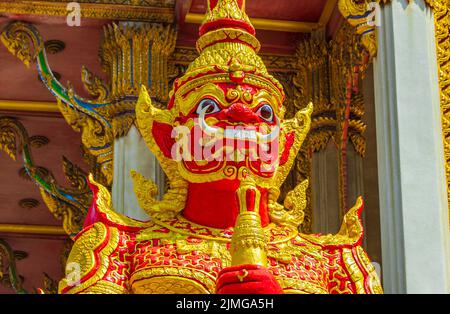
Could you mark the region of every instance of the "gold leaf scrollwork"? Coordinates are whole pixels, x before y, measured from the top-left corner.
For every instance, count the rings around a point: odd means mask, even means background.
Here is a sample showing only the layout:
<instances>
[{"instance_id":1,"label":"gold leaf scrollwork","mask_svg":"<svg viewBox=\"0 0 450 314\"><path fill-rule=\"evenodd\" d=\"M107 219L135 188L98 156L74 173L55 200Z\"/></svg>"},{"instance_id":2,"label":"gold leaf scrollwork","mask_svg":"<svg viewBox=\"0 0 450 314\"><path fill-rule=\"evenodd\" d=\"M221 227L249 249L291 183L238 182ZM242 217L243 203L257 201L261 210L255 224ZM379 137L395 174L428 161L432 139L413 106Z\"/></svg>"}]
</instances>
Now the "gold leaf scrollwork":
<instances>
[{"instance_id":1,"label":"gold leaf scrollwork","mask_svg":"<svg viewBox=\"0 0 450 314\"><path fill-rule=\"evenodd\" d=\"M96 101L101 102L106 101L109 96L109 87L103 82L101 78L97 76L90 71L84 65L82 68L82 74L81 76L84 86L91 96L96 97Z\"/></svg>"},{"instance_id":2,"label":"gold leaf scrollwork","mask_svg":"<svg viewBox=\"0 0 450 314\"><path fill-rule=\"evenodd\" d=\"M16 293L23 294L29 293L23 288L22 284L24 278L17 273L16 260L20 260L25 258L29 255L25 252L21 251L13 251L9 243L2 239L0 239L0 284L1 284L11 289L13 289Z\"/></svg>"},{"instance_id":3,"label":"gold leaf scrollwork","mask_svg":"<svg viewBox=\"0 0 450 314\"><path fill-rule=\"evenodd\" d=\"M85 212L81 212L76 210L69 204L60 200L52 195L41 188L40 190L41 196L43 200L51 212L57 220L62 220L63 227L67 234L73 236L82 230L82 228L85 216Z\"/></svg>"},{"instance_id":4,"label":"gold leaf scrollwork","mask_svg":"<svg viewBox=\"0 0 450 314\"><path fill-rule=\"evenodd\" d=\"M204 22L210 22L215 21L221 19L227 19L242 20L250 23L250 20L245 12L245 8L240 7L237 0L231 0L219 1L215 7L211 10L210 0L207 0L207 11ZM245 4L241 5L245 7ZM245 0L242 2L245 3Z\"/></svg>"},{"instance_id":5,"label":"gold leaf scrollwork","mask_svg":"<svg viewBox=\"0 0 450 314\"><path fill-rule=\"evenodd\" d=\"M16 154L17 156L16 147L17 147L16 142L16 137L14 132L8 129L1 129L0 136L0 150L2 150L8 154L8 155L11 159L16 160Z\"/></svg>"},{"instance_id":6,"label":"gold leaf scrollwork","mask_svg":"<svg viewBox=\"0 0 450 314\"><path fill-rule=\"evenodd\" d=\"M447 188L449 205L450 203L450 65L449 61L450 57L450 34L449 30L450 20L450 6L448 2L449 1L441 0L426 1L434 11L436 39L437 45L437 61L439 69L440 98L441 104L443 137L446 166ZM449 220L449 227L450 225L450 218Z\"/></svg>"},{"instance_id":7,"label":"gold leaf scrollwork","mask_svg":"<svg viewBox=\"0 0 450 314\"><path fill-rule=\"evenodd\" d=\"M282 206L277 208L275 207L270 213L271 220L277 222L282 222L292 226L296 228L302 223L305 215L304 211L307 205L306 191L309 185L309 180L304 180L303 182L296 186L294 190L290 191L286 196L284 202L284 209Z\"/></svg>"},{"instance_id":8,"label":"gold leaf scrollwork","mask_svg":"<svg viewBox=\"0 0 450 314\"><path fill-rule=\"evenodd\" d=\"M371 57L375 57L377 53L378 48L375 28L376 28L375 18L375 14L369 14L375 10L373 3L382 4L387 4L391 2L391 0L339 0L338 7L341 13L350 25L354 27L358 35L361 35L361 41L369 53ZM425 0L425 3L432 8L437 8L440 4L447 5L444 0Z\"/></svg>"},{"instance_id":9,"label":"gold leaf scrollwork","mask_svg":"<svg viewBox=\"0 0 450 314\"><path fill-rule=\"evenodd\" d=\"M50 180L51 190L40 188L41 196L49 209L57 219L62 220L64 230L70 235L74 235L81 231L86 214L87 209L91 205L92 199L92 195L87 182L87 174L65 157L63 155L63 171L73 190L58 188L54 182L54 178ZM74 198L78 202L68 202L60 197L57 197L58 193L50 193L60 190Z\"/></svg>"},{"instance_id":10,"label":"gold leaf scrollwork","mask_svg":"<svg viewBox=\"0 0 450 314\"><path fill-rule=\"evenodd\" d=\"M311 235L303 235L304 238L313 243L321 245L353 245L359 241L360 241L363 235L363 227L359 215L361 209L363 205L362 197L359 197L356 203L347 213L344 217L340 230L337 234L332 234L324 235L319 237Z\"/></svg>"},{"instance_id":11,"label":"gold leaf scrollwork","mask_svg":"<svg viewBox=\"0 0 450 314\"><path fill-rule=\"evenodd\" d=\"M147 212L152 217L156 219L166 219L175 217L184 209L187 192L187 185L183 183L180 187L176 187L176 183L172 183L170 188L164 195L161 201L155 200L158 193L158 189L156 185L153 181L147 179L139 173L132 171L131 174L134 185L134 190L138 199L139 204L143 210Z\"/></svg>"},{"instance_id":12,"label":"gold leaf scrollwork","mask_svg":"<svg viewBox=\"0 0 450 314\"><path fill-rule=\"evenodd\" d=\"M45 294L57 294L58 290L58 281L52 278L46 273L42 274L44 275L43 283L44 287L43 290Z\"/></svg>"},{"instance_id":13,"label":"gold leaf scrollwork","mask_svg":"<svg viewBox=\"0 0 450 314\"><path fill-rule=\"evenodd\" d=\"M74 164L67 158L63 155L63 169L65 176L70 183L71 186L76 189L82 192L85 192L89 190L89 188L87 184L87 175L81 168Z\"/></svg>"},{"instance_id":14,"label":"gold leaf scrollwork","mask_svg":"<svg viewBox=\"0 0 450 314\"><path fill-rule=\"evenodd\" d=\"M137 197L140 207L147 212L152 210L152 206L156 201L155 197L157 196L158 192L158 188L154 182L150 180L145 179L143 175L133 170L131 172L131 176L133 180L134 191Z\"/></svg>"},{"instance_id":15,"label":"gold leaf scrollwork","mask_svg":"<svg viewBox=\"0 0 450 314\"><path fill-rule=\"evenodd\" d=\"M110 264L109 256L117 247L119 240L119 233L116 228L106 227L103 223L97 222L89 228L84 231L74 244L70 253L68 260L68 266L65 273L68 277L59 282L59 292L67 288L69 293L74 293L82 291L91 286L102 278L106 273ZM93 270L94 274L81 284L75 285L69 281L71 269L69 267L74 264L80 265L80 278L86 277Z\"/></svg>"},{"instance_id":16,"label":"gold leaf scrollwork","mask_svg":"<svg viewBox=\"0 0 450 314\"><path fill-rule=\"evenodd\" d=\"M361 37L361 41L369 53L371 57L375 57L377 53L377 46L375 28L375 20L373 23L369 23L371 18L373 18L373 15L368 15L374 8L370 4L375 2L371 0L355 1L357 0L339 0L338 5L340 11L349 24L355 27L357 34ZM380 0L375 1L379 3Z\"/></svg>"},{"instance_id":17,"label":"gold leaf scrollwork","mask_svg":"<svg viewBox=\"0 0 450 314\"><path fill-rule=\"evenodd\" d=\"M40 35L35 33L28 27L26 23L19 22L15 22L14 27L7 27L1 32L0 38L3 43L8 50L20 60L28 67L34 62L36 58L40 51L44 50L44 43Z\"/></svg>"},{"instance_id":18,"label":"gold leaf scrollwork","mask_svg":"<svg viewBox=\"0 0 450 314\"><path fill-rule=\"evenodd\" d=\"M161 23L173 23L175 14L174 15L175 0L81 0L76 1L83 4L81 12L83 18L88 18L112 20L139 21ZM61 0L40 1L26 0L20 1L4 1L0 2L0 12L5 12L15 14L35 15L56 16L67 17L67 3L71 1Z\"/></svg>"},{"instance_id":19,"label":"gold leaf scrollwork","mask_svg":"<svg viewBox=\"0 0 450 314\"><path fill-rule=\"evenodd\" d=\"M76 94L69 83L66 89L52 74L46 58L41 35L33 25L20 22L13 22L8 24L1 34L2 40L10 51L28 65L32 62L36 62L44 84L58 98L58 106L65 119L73 129L82 133L82 143L91 155L95 157L96 168L100 169L102 176L95 176L99 180L104 177L108 186L112 185L113 169L113 145L115 138L126 135L135 120L135 101L139 93L140 84L148 85L155 100L161 104L167 101L169 92L167 64L168 59L175 46L176 32L171 25L167 25L144 23L112 23L105 27L103 40L100 53L102 64L109 77L110 86L107 85L85 67L82 70L82 80L89 93L94 96L96 100L87 100L80 97Z\"/></svg>"},{"instance_id":20,"label":"gold leaf scrollwork","mask_svg":"<svg viewBox=\"0 0 450 314\"><path fill-rule=\"evenodd\" d=\"M82 133L81 137L83 145L88 148L97 147L104 147L101 149L97 149L94 151L89 150L96 158L96 163L101 164L101 171L104 175L108 184L112 184L112 157L113 151L112 144L114 137L112 128L105 127L100 121L74 108L58 99L57 100L57 104L59 109L66 121L74 130Z\"/></svg>"},{"instance_id":21,"label":"gold leaf scrollwork","mask_svg":"<svg viewBox=\"0 0 450 314\"><path fill-rule=\"evenodd\" d=\"M175 215L183 210L187 195L187 182L180 176L177 163L173 160L164 156L156 143L152 133L153 123L156 121L161 123L172 124L174 119L173 114L168 110L160 109L152 105L152 101L145 87L142 85L140 96L136 106L136 112L137 124L146 143L149 148L155 155L159 161L162 168L166 174L169 180L169 189L164 195L162 201L156 202L152 201L151 191L147 191L149 194L139 193L142 197L139 201L143 208L150 215ZM141 175L134 174L133 178L135 182L135 188L145 180ZM153 189L153 185L149 183L143 185L148 188ZM151 204L151 206L146 205Z\"/></svg>"},{"instance_id":22,"label":"gold leaf scrollwork","mask_svg":"<svg viewBox=\"0 0 450 314\"><path fill-rule=\"evenodd\" d=\"M37 183L40 188L41 195L45 203L56 218L63 221L63 229L70 235L74 235L81 230L86 212L91 202L91 193L86 183L86 178L84 173L76 166L71 163L68 159L64 158L64 172L75 189L71 190L60 187L56 182L51 172L44 172L42 167L34 165L31 151L30 138L27 131L23 125L16 119L8 117L0 117L0 149L6 151L11 158L15 160L16 155L21 154L24 159L24 169L30 178Z\"/></svg>"}]
</instances>

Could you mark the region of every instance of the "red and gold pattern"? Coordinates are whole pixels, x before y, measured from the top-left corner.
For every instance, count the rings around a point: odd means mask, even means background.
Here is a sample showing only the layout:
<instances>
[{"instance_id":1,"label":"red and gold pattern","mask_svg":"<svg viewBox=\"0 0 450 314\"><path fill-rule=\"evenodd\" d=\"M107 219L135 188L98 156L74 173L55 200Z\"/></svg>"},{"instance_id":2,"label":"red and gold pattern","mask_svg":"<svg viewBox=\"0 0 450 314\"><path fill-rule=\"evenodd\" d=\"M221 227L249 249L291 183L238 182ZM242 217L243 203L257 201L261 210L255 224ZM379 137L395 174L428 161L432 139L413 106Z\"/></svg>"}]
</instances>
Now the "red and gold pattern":
<instances>
[{"instance_id":1,"label":"red and gold pattern","mask_svg":"<svg viewBox=\"0 0 450 314\"><path fill-rule=\"evenodd\" d=\"M200 55L189 67L184 76L176 80L167 110L154 107L147 92L143 89L136 107L137 124L151 151L156 155L170 182L170 188L161 201L154 199L157 193L155 185L136 173L131 174L135 181L135 191L141 206L152 217L151 222L138 222L113 212L110 191L90 178L94 201L85 224L85 228L78 236L69 258L65 279L60 282L60 293L359 293L383 293L374 269L361 246L363 231L359 217L363 206L362 199L347 213L338 235L305 235L297 233L304 216L307 181L301 183L287 195L284 205L277 203L280 187L286 178L311 124L312 105L296 114L292 120L284 120L284 92L279 82L269 75L263 63L256 53L259 48L254 29L245 13L245 0L208 0L208 10L197 45ZM219 161L177 159L172 150L177 139L172 137L177 127L183 127L191 132L200 127L200 138L190 135L190 144L178 153L195 157L195 149L214 132L226 136L226 128L240 126L257 141L275 147L270 148L271 168L263 161L256 163L250 160L251 149L242 150L244 157L240 162L227 157ZM234 142L249 144L249 138L232 137ZM78 265L79 280L74 280L73 265Z\"/></svg>"},{"instance_id":2,"label":"red and gold pattern","mask_svg":"<svg viewBox=\"0 0 450 314\"><path fill-rule=\"evenodd\" d=\"M126 224L113 226L117 222L110 221L105 214L98 222L86 228L77 238L68 262L82 264L80 285L69 286L65 278L60 284L60 293L214 293L219 273L224 269L231 266L230 244L234 229L220 230L197 225L188 221L182 217L149 223L141 223L132 227ZM382 293L382 289L374 269L360 245L362 238L362 226L359 217L363 205L360 199L354 208L349 211L338 235L308 235L298 234L297 229L288 225L271 224L263 229L268 243L268 270L275 278L285 293ZM111 197L106 189L98 189L96 209L99 213L109 212L108 208L100 208L104 203L100 201ZM70 277L70 269L66 275Z\"/></svg>"}]
</instances>

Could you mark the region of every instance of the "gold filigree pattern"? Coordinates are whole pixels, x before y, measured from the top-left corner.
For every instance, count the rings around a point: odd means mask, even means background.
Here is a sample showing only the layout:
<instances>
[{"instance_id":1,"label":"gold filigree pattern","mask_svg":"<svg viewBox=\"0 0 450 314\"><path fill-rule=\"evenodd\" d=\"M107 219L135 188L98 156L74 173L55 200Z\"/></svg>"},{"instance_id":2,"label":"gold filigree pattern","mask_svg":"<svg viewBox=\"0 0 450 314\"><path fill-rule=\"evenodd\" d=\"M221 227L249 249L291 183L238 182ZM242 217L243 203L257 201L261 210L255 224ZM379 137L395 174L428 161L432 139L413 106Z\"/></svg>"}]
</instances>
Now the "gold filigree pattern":
<instances>
[{"instance_id":1,"label":"gold filigree pattern","mask_svg":"<svg viewBox=\"0 0 450 314\"><path fill-rule=\"evenodd\" d=\"M232 233L233 235L233 229L216 229L198 225L187 220L181 216L177 217L178 218L167 220L153 220L154 224L167 229L177 235L176 239L189 237L193 237L220 243L231 243ZM282 243L288 241L297 235L298 231L289 226L270 224L263 228L265 235L269 242L269 244L273 244ZM173 238L172 234L165 235L157 232L147 225L148 229L142 230L138 236L138 240L149 240L153 238Z\"/></svg>"},{"instance_id":2,"label":"gold filigree pattern","mask_svg":"<svg viewBox=\"0 0 450 314\"><path fill-rule=\"evenodd\" d=\"M328 294L328 291L322 287L314 285L309 282L305 281L299 281L295 279L291 278L286 278L278 276L274 276L286 294Z\"/></svg>"},{"instance_id":3,"label":"gold filigree pattern","mask_svg":"<svg viewBox=\"0 0 450 314\"><path fill-rule=\"evenodd\" d=\"M41 187L40 193L43 200L50 212L54 215L57 220L62 220L63 227L68 235L76 235L82 228L83 222L85 218L85 212L79 211L75 211L71 205L64 202L53 196L46 191Z\"/></svg>"},{"instance_id":4,"label":"gold filigree pattern","mask_svg":"<svg viewBox=\"0 0 450 314\"><path fill-rule=\"evenodd\" d=\"M113 168L112 163L112 147L111 145L114 139L114 136L112 128L105 127L105 124L98 120L74 108L69 104L64 103L58 97L57 102L58 108L68 124L76 131L81 133L81 139L84 146L87 147L91 153L95 156L97 163L101 165L101 172L105 175L108 184L112 184L112 172ZM88 148L102 147L102 149L96 149L93 151Z\"/></svg>"},{"instance_id":5,"label":"gold filigree pattern","mask_svg":"<svg viewBox=\"0 0 450 314\"><path fill-rule=\"evenodd\" d=\"M8 50L20 60L28 67L36 58L41 51L44 50L44 42L38 39L41 39L35 36L25 23L15 23L13 27L8 27L1 32L0 38L3 43ZM0 11L4 11L1 8L1 2L0 5ZM31 40L31 46L29 43Z\"/></svg>"},{"instance_id":6,"label":"gold filigree pattern","mask_svg":"<svg viewBox=\"0 0 450 314\"><path fill-rule=\"evenodd\" d=\"M251 23L245 11L245 0L242 1L241 7L236 0L230 0L218 1L216 5L212 9L210 0L207 0L207 11L205 17L205 19L203 23L216 21L220 19L231 19L245 21Z\"/></svg>"},{"instance_id":7,"label":"gold filigree pattern","mask_svg":"<svg viewBox=\"0 0 450 314\"><path fill-rule=\"evenodd\" d=\"M167 110L162 110L157 108L152 105L152 101L143 85L136 107L136 115L138 127L148 147L157 158L162 168L168 177L170 186L168 191L165 193L162 201L153 204L151 208L145 206L145 203L153 203L142 198L138 201L144 205L143 209L151 211L152 215L171 213L177 214L183 210L187 195L187 182L180 176L177 163L173 160L164 156L155 141L155 139L152 135L153 122L161 122L169 124L173 124L174 118L171 112ZM151 187L151 184L146 184L145 187ZM139 177L135 176L135 180Z\"/></svg>"},{"instance_id":8,"label":"gold filigree pattern","mask_svg":"<svg viewBox=\"0 0 450 314\"><path fill-rule=\"evenodd\" d=\"M280 188L290 171L293 165L297 155L310 129L311 123L311 115L313 111L313 105L311 102L306 108L297 112L294 118L282 121L282 133L281 131L282 137L280 138L285 138L286 135L291 133L296 135L292 147L289 151L288 161L284 165L280 166L274 179L272 187Z\"/></svg>"},{"instance_id":9,"label":"gold filigree pattern","mask_svg":"<svg viewBox=\"0 0 450 314\"><path fill-rule=\"evenodd\" d=\"M58 292L58 281L51 278L48 274L44 273L43 286L43 290L44 294L57 294Z\"/></svg>"},{"instance_id":10,"label":"gold filigree pattern","mask_svg":"<svg viewBox=\"0 0 450 314\"><path fill-rule=\"evenodd\" d=\"M361 36L361 40L363 44L369 53L371 57L375 57L377 52L377 46L375 28L374 22L372 25L368 23L371 16L368 14L372 12L371 8L368 3L375 2L370 0L357 1L353 0L340 0L338 3L339 10L349 24L355 27L357 34ZM375 1L378 2L380 2L380 0Z\"/></svg>"},{"instance_id":11,"label":"gold filigree pattern","mask_svg":"<svg viewBox=\"0 0 450 314\"><path fill-rule=\"evenodd\" d=\"M360 1L356 0L339 0L338 5L340 12L344 17L355 29L358 35L360 35L362 43L369 53L371 57L375 57L378 49L377 45L375 20L373 20L375 16L375 9L372 5L373 3L384 4L390 3L392 0L364 0ZM433 0L425 0L425 3L433 8L436 7L435 2L443 1L441 0L437 1ZM372 20L373 23L368 23Z\"/></svg>"},{"instance_id":12,"label":"gold filigree pattern","mask_svg":"<svg viewBox=\"0 0 450 314\"><path fill-rule=\"evenodd\" d=\"M116 24L112 23L104 27L104 35L101 47L101 52L100 56L102 68L108 75L111 81L111 97L114 99L122 99L128 96L139 97L140 86L143 84L148 87L150 94L161 104L166 104L169 94L169 88L167 74L167 62L169 57L175 48L176 32L171 26L164 26L160 24L153 24L145 23L141 24L123 23Z\"/></svg>"},{"instance_id":13,"label":"gold filigree pattern","mask_svg":"<svg viewBox=\"0 0 450 314\"><path fill-rule=\"evenodd\" d=\"M83 273L90 273L96 255L108 269L104 274L104 267L99 267L93 277L85 277L77 290L69 290L65 292L98 293L128 293L128 285L124 280L129 276L131 291L135 293L214 293L216 277L221 269L231 265L230 237L233 230L219 230L193 224L181 218L156 222L141 225L142 230L137 233L111 233L109 241L106 236L107 232L118 232L112 227L105 227L101 222L87 229L78 237L68 262L81 262L81 258L87 260ZM360 234L360 224L354 220L355 212L351 217L347 217L339 234L333 237L299 235L290 228L283 230L283 226L273 226L264 230L268 241L268 269L275 276L286 293L359 293L382 292L374 270L358 243L355 244L356 234ZM118 253L106 255L102 250L113 250ZM109 203L101 202L97 206L110 206ZM104 207L100 212L104 213L108 211ZM184 289L179 287L184 284Z\"/></svg>"},{"instance_id":14,"label":"gold filigree pattern","mask_svg":"<svg viewBox=\"0 0 450 314\"><path fill-rule=\"evenodd\" d=\"M295 56L291 55L280 55L260 54L261 59L269 72L275 76L278 73L293 73L297 71L295 67L296 60ZM174 51L169 60L169 64L187 66L196 59L199 55L196 49L192 48L176 47ZM286 86L283 87L286 89Z\"/></svg>"},{"instance_id":15,"label":"gold filigree pattern","mask_svg":"<svg viewBox=\"0 0 450 314\"><path fill-rule=\"evenodd\" d=\"M362 197L359 197L354 207L350 209L344 217L343 222L339 231L336 235L330 235L332 234L322 236L308 235L303 235L303 238L315 244L331 246L334 245L355 245L359 240L360 242L363 235L363 229L362 224L359 217L359 214L362 209L363 204Z\"/></svg>"},{"instance_id":16,"label":"gold filigree pattern","mask_svg":"<svg viewBox=\"0 0 450 314\"><path fill-rule=\"evenodd\" d=\"M434 0L432 1L427 1L433 10L434 12L436 34L437 52L437 59L439 70L439 78L441 102L442 121L442 125L444 145L446 166L447 187L448 195L448 201L450 205L450 64L448 61L450 57L450 48L449 44L450 38L450 34L448 30L448 25L450 25L450 8L447 0Z\"/></svg>"},{"instance_id":17,"label":"gold filigree pattern","mask_svg":"<svg viewBox=\"0 0 450 314\"><path fill-rule=\"evenodd\" d=\"M162 23L172 23L174 20L174 10L175 4L173 0L136 0L138 1L129 0L125 1L121 0L78 0L82 8L80 13L83 18L91 18L113 20L138 21ZM58 16L66 17L68 13L67 7L67 3L74 1L66 0L49 0L45 1L23 0L21 1L0 1L0 11L13 14L30 14L35 15Z\"/></svg>"},{"instance_id":18,"label":"gold filigree pattern","mask_svg":"<svg viewBox=\"0 0 450 314\"><path fill-rule=\"evenodd\" d=\"M167 266L163 267L152 267L141 270L133 275L131 279L132 288L134 293L145 294L151 293L155 294L199 294L214 293L215 285L215 280L206 272L204 272L185 267L180 267Z\"/></svg>"},{"instance_id":19,"label":"gold filigree pattern","mask_svg":"<svg viewBox=\"0 0 450 314\"><path fill-rule=\"evenodd\" d=\"M116 228L107 227L101 223L95 223L93 226L83 231L77 239L68 258L68 267L66 270L66 277L59 283L59 292L66 290L71 293L81 292L88 287L94 286L106 273L110 264L110 256L117 246L119 241L119 234ZM87 278L80 286L67 280L72 278L71 269L72 265L78 265L80 273L80 279ZM90 277L86 276L93 271L96 272Z\"/></svg>"},{"instance_id":20,"label":"gold filigree pattern","mask_svg":"<svg viewBox=\"0 0 450 314\"><path fill-rule=\"evenodd\" d=\"M354 74L354 70L358 68L358 76L363 77L366 66L363 62L366 54L358 36L350 25L344 24L337 32L334 40L328 43L319 36L312 36L311 40L306 40L298 45L296 54L297 60L296 66L298 70L293 77L292 81L295 88L293 92L297 101L296 106L300 108L306 106L308 102L314 102L314 110L312 114L311 129L297 158L292 181L296 182L311 178L312 153L319 151L326 148L330 140L334 140L339 145L349 141L360 155L364 157L365 147L365 141L364 134L366 127L362 120L364 113L364 99L360 92L353 94L350 103L350 113L347 120L344 114L346 108L343 104L347 102L346 96L348 89L347 83L351 74L352 80L359 83L359 78ZM306 196L308 201L305 211L305 221L302 225L302 232L311 233L312 215L312 207L311 200L312 188L308 187ZM347 211L347 207L343 205L346 193L343 179L340 183L340 195L343 211ZM338 166L341 171L341 176L345 176L346 172L343 166L347 159L342 157ZM348 134L348 139L341 141L343 124L347 124ZM353 86L351 90L357 90L357 86Z\"/></svg>"},{"instance_id":21,"label":"gold filigree pattern","mask_svg":"<svg viewBox=\"0 0 450 314\"><path fill-rule=\"evenodd\" d=\"M111 194L107 188L94 180L94 179L91 173L89 176L89 182L98 188L96 199L96 209L101 213L105 215L106 219L110 222L117 224L131 227L142 228L147 226L149 224L142 222L140 222L119 214L115 211L112 205L112 201Z\"/></svg>"},{"instance_id":22,"label":"gold filigree pattern","mask_svg":"<svg viewBox=\"0 0 450 314\"><path fill-rule=\"evenodd\" d=\"M19 294L23 294L28 292L22 286L24 278L17 273L16 261L27 257L29 255L25 252L21 251L13 251L9 243L2 239L0 239L0 284L12 289Z\"/></svg>"},{"instance_id":23,"label":"gold filigree pattern","mask_svg":"<svg viewBox=\"0 0 450 314\"><path fill-rule=\"evenodd\" d=\"M368 274L368 278L367 275L365 281L365 286L371 293L380 294L384 294L381 284L380 280L377 275L375 268L364 251L360 246L353 249L353 253L356 257L361 267L366 274Z\"/></svg>"},{"instance_id":24,"label":"gold filigree pattern","mask_svg":"<svg viewBox=\"0 0 450 314\"><path fill-rule=\"evenodd\" d=\"M43 199L50 211L58 220L62 220L64 229L69 235L73 235L77 233L81 230L86 212L91 202L91 194L85 181L84 173L78 167L71 163L68 159L64 158L63 163L64 172L71 183L74 189L64 189L57 184L51 172L47 171L43 171L44 168L34 165L31 150L30 138L26 129L18 120L7 117L0 117L0 149L5 150L14 161L19 152L23 157L24 166L23 171L27 178L34 180L40 188L40 192ZM65 197L65 195L71 195L70 199Z\"/></svg>"},{"instance_id":25,"label":"gold filigree pattern","mask_svg":"<svg viewBox=\"0 0 450 314\"><path fill-rule=\"evenodd\" d=\"M129 293L127 289L121 286L114 283L112 283L108 281L98 281L95 285L91 286L84 290L83 289L83 294L127 294Z\"/></svg>"},{"instance_id":26,"label":"gold filigree pattern","mask_svg":"<svg viewBox=\"0 0 450 314\"><path fill-rule=\"evenodd\" d=\"M109 87L96 76L85 68L82 69L82 79L88 91L97 98L96 101L83 99L77 95L69 83L66 89L53 75L47 61L42 37L33 25L20 22L14 22L7 25L1 35L2 40L8 49L27 65L31 62L36 62L43 82L50 91L57 97L58 107L66 120L73 129L82 133L82 143L95 158L100 170L108 185L112 184L113 143L116 138L126 135L135 119L135 100L138 96L140 85L144 84L148 86L156 102L160 105L167 101L169 92L167 69L167 61L175 46L176 33L171 25L164 26L160 24L140 23L129 23L109 24L104 29L104 36L100 53L103 69L108 73L110 80Z\"/></svg>"},{"instance_id":27,"label":"gold filigree pattern","mask_svg":"<svg viewBox=\"0 0 450 314\"><path fill-rule=\"evenodd\" d=\"M108 99L110 91L108 86L103 82L101 78L96 75L84 66L82 68L82 73L81 78L85 88L91 96L96 97L96 101L102 102Z\"/></svg>"},{"instance_id":28,"label":"gold filigree pattern","mask_svg":"<svg viewBox=\"0 0 450 314\"><path fill-rule=\"evenodd\" d=\"M63 171L65 176L69 182L71 186L81 192L87 192L89 191L89 187L87 183L87 177L88 177L87 173L83 171L80 167L72 163L69 159L64 156L63 157ZM90 199L86 203L90 204Z\"/></svg>"},{"instance_id":29,"label":"gold filigree pattern","mask_svg":"<svg viewBox=\"0 0 450 314\"><path fill-rule=\"evenodd\" d=\"M306 192L309 185L308 179L301 182L296 188L288 193L285 198L284 203L284 207L282 206L273 205L272 209L270 213L271 220L275 222L283 222L290 225L294 227L298 226L303 222L305 214L304 211L307 205L307 201ZM270 199L275 200L277 199L277 193L270 196Z\"/></svg>"},{"instance_id":30,"label":"gold filigree pattern","mask_svg":"<svg viewBox=\"0 0 450 314\"><path fill-rule=\"evenodd\" d=\"M157 200L155 198L158 194L158 187L153 181L145 179L145 177L136 171L132 170L131 175L133 182L134 191L138 200L140 207L147 212L151 211L153 206Z\"/></svg>"},{"instance_id":31,"label":"gold filigree pattern","mask_svg":"<svg viewBox=\"0 0 450 314\"><path fill-rule=\"evenodd\" d=\"M351 249L345 248L343 250L343 257L344 263L348 270L353 282L354 283L356 287L356 291L358 294L362 294L365 292L364 285L364 278L363 274L361 270L358 266L356 261L353 256L352 251Z\"/></svg>"}]
</instances>

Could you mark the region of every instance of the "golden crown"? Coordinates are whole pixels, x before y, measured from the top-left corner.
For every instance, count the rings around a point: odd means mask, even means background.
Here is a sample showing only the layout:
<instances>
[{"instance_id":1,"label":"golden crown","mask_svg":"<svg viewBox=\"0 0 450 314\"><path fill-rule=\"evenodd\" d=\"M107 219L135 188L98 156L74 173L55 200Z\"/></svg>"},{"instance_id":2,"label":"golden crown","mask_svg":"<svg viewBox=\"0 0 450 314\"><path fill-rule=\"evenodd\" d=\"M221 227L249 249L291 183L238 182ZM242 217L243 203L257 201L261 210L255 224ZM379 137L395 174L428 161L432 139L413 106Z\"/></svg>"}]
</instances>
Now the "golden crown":
<instances>
[{"instance_id":1,"label":"golden crown","mask_svg":"<svg viewBox=\"0 0 450 314\"><path fill-rule=\"evenodd\" d=\"M285 96L282 85L272 76L268 72L266 67L262 60L257 54L261 46L255 35L255 30L245 11L245 0L207 0L207 10L204 21L199 30L200 37L197 42L197 49L200 55L189 66L184 76L176 80L171 96L181 96L193 89L209 82L214 83L223 83L232 82L248 84L267 89L279 99L279 106L281 106Z\"/></svg>"}]
</instances>

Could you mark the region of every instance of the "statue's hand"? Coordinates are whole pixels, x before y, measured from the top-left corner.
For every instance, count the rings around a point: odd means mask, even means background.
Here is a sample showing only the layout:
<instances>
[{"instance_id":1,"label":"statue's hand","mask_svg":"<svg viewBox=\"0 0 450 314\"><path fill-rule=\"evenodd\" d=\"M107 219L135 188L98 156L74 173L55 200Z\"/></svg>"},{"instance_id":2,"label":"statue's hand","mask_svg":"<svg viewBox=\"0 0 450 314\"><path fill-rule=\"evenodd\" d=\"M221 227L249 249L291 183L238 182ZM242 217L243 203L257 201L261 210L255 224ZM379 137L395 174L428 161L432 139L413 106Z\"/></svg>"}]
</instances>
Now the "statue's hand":
<instances>
[{"instance_id":1,"label":"statue's hand","mask_svg":"<svg viewBox=\"0 0 450 314\"><path fill-rule=\"evenodd\" d=\"M273 275L265 267L257 265L249 265L241 265L229 267L222 270L219 274L216 287L216 294L279 294L283 293L279 284Z\"/></svg>"}]
</instances>

